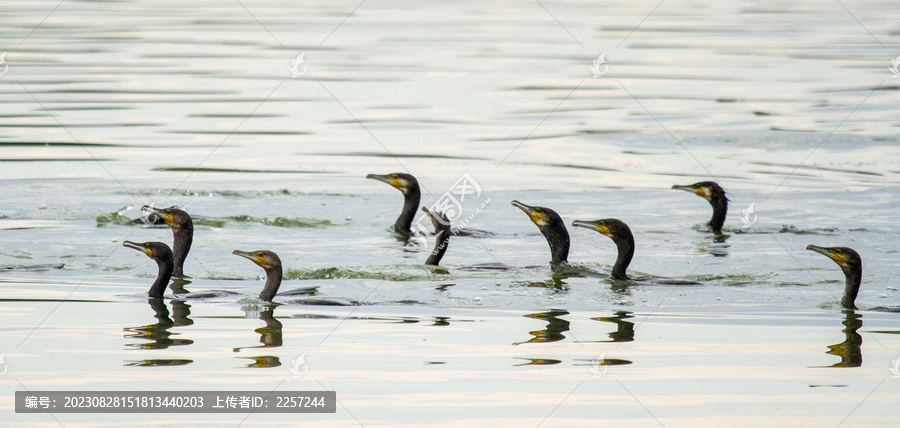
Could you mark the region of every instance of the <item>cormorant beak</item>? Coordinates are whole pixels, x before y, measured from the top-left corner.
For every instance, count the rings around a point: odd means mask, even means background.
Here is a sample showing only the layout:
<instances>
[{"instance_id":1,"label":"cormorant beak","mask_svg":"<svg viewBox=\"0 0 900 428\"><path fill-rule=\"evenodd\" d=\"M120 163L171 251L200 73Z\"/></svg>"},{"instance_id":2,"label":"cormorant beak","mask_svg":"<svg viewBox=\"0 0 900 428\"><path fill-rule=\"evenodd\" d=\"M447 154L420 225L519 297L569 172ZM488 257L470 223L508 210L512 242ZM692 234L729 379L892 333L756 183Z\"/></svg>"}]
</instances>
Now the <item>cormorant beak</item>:
<instances>
[{"instance_id":1,"label":"cormorant beak","mask_svg":"<svg viewBox=\"0 0 900 428\"><path fill-rule=\"evenodd\" d=\"M403 185L399 179L400 178L391 178L390 175L385 175L369 174L365 177L368 179L372 179L386 183L402 191L403 191Z\"/></svg>"},{"instance_id":2,"label":"cormorant beak","mask_svg":"<svg viewBox=\"0 0 900 428\"><path fill-rule=\"evenodd\" d=\"M690 192L702 197L708 201L712 200L711 199L711 191L709 188L701 187L695 187L692 185L673 185L672 189L682 190Z\"/></svg>"},{"instance_id":3,"label":"cormorant beak","mask_svg":"<svg viewBox=\"0 0 900 428\"><path fill-rule=\"evenodd\" d=\"M264 257L258 256L250 252L246 252L238 250L234 250L232 254L240 256L252 261L259 266L265 268L266 263L266 259Z\"/></svg>"},{"instance_id":4,"label":"cormorant beak","mask_svg":"<svg viewBox=\"0 0 900 428\"><path fill-rule=\"evenodd\" d=\"M141 244L130 241L124 241L122 246L129 248L137 250L142 252L148 256L152 258L153 253L150 248L146 247Z\"/></svg>"},{"instance_id":5,"label":"cormorant beak","mask_svg":"<svg viewBox=\"0 0 900 428\"><path fill-rule=\"evenodd\" d=\"M543 218L542 213L535 209L535 208L522 203L514 199L510 204L520 209L527 214L533 223L538 224Z\"/></svg>"},{"instance_id":6,"label":"cormorant beak","mask_svg":"<svg viewBox=\"0 0 900 428\"><path fill-rule=\"evenodd\" d=\"M831 248L825 248L813 245L808 245L805 250L810 250L820 254L824 255L832 260L839 265L843 267L843 258L842 254L836 252Z\"/></svg>"},{"instance_id":7,"label":"cormorant beak","mask_svg":"<svg viewBox=\"0 0 900 428\"><path fill-rule=\"evenodd\" d=\"M450 221L444 213L429 210L428 208L423 206L422 211L426 213L429 217L432 223L436 233L437 233L444 229L447 229L451 226Z\"/></svg>"},{"instance_id":8,"label":"cormorant beak","mask_svg":"<svg viewBox=\"0 0 900 428\"><path fill-rule=\"evenodd\" d=\"M170 214L165 213L165 210L160 209L147 205L142 206L142 211L148 211L159 216L169 227L173 226L174 221L174 217Z\"/></svg>"},{"instance_id":9,"label":"cormorant beak","mask_svg":"<svg viewBox=\"0 0 900 428\"><path fill-rule=\"evenodd\" d=\"M576 220L571 224L575 227L581 227L590 229L600 233L606 236L609 236L608 228L599 221L588 221Z\"/></svg>"}]
</instances>

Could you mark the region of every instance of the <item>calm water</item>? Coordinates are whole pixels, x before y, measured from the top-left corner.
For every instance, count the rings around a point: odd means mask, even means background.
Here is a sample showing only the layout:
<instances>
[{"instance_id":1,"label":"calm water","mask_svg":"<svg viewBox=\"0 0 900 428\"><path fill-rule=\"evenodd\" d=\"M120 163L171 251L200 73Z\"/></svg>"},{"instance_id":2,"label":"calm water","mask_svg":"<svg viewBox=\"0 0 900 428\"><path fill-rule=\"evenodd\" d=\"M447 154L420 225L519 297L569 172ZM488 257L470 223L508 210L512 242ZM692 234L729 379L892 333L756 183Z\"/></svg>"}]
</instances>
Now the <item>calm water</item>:
<instances>
[{"instance_id":1,"label":"calm water","mask_svg":"<svg viewBox=\"0 0 900 428\"><path fill-rule=\"evenodd\" d=\"M152 2L28 1L0 5L0 127L0 267L64 264L62 269L0 271L0 409L4 426L180 425L266 426L306 421L337 426L768 426L871 426L895 424L900 383L891 370L900 356L898 315L871 311L876 306L900 306L898 103L900 79L892 78L891 61L899 55L900 10L893 2L772 4L763 2L394 2ZM339 409L332 415L15 415L12 391L21 390L335 390ZM422 267L433 242L400 242L388 231L403 203L399 192L364 175L408 171L422 183L424 206L439 200L463 177L478 188L462 204L461 224L491 233L453 239L440 269ZM586 276L553 275L546 242L512 200L554 208L566 220L617 217L630 225L638 248L629 272L701 281L697 286L624 285L604 278L616 256L612 241L591 231L572 228L571 263ZM172 242L169 229L128 225L144 204L179 205L195 216L195 241L185 267L191 291L231 289L237 296L148 304L145 294L157 271L153 261L121 246L122 240ZM234 250L271 249L281 256L287 272L283 290L316 284L319 297L362 302L362 306L263 305L254 298L263 284L259 267L230 253ZM808 244L854 247L866 266L856 312L838 307L844 277L834 262L804 249ZM711 207L698 197L669 187L714 179L726 188L732 203L724 241L703 230ZM499 262L514 267L508 271L471 271L465 266Z\"/></svg>"}]
</instances>

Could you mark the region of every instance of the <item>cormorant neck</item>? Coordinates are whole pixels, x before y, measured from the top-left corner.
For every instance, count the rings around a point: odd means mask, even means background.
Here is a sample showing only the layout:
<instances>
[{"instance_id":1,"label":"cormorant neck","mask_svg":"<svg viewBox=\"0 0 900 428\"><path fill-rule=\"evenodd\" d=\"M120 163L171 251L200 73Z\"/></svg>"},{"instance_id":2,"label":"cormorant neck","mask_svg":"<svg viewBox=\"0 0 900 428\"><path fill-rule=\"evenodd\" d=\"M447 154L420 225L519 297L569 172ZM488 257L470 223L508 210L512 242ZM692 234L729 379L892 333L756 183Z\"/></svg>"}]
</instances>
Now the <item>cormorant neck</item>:
<instances>
[{"instance_id":1,"label":"cormorant neck","mask_svg":"<svg viewBox=\"0 0 900 428\"><path fill-rule=\"evenodd\" d=\"M179 223L173 224L172 229L174 237L173 249L174 259L174 270L173 275L180 278L184 277L183 266L192 244L193 232L193 227L192 220L188 219L186 223L182 224Z\"/></svg>"},{"instance_id":2,"label":"cormorant neck","mask_svg":"<svg viewBox=\"0 0 900 428\"><path fill-rule=\"evenodd\" d=\"M411 186L404 194L404 205L400 215L397 219L394 226L395 232L402 234L410 234L411 230L411 225L419 205L421 196L419 188L416 186Z\"/></svg>"},{"instance_id":3,"label":"cormorant neck","mask_svg":"<svg viewBox=\"0 0 900 428\"><path fill-rule=\"evenodd\" d=\"M157 259L158 269L158 275L155 281L150 288L148 295L152 298L162 298L172 275L173 269L173 265L171 260L167 260Z\"/></svg>"},{"instance_id":4,"label":"cormorant neck","mask_svg":"<svg viewBox=\"0 0 900 428\"><path fill-rule=\"evenodd\" d=\"M720 233L725 221L727 213L727 207L728 199L724 194L714 193L711 195L710 204L713 209L713 214L708 226L716 233Z\"/></svg>"},{"instance_id":5,"label":"cormorant neck","mask_svg":"<svg viewBox=\"0 0 900 428\"><path fill-rule=\"evenodd\" d=\"M451 233L447 230L440 230L437 235L434 249L424 264L437 266L445 253L449 244Z\"/></svg>"},{"instance_id":6,"label":"cormorant neck","mask_svg":"<svg viewBox=\"0 0 900 428\"><path fill-rule=\"evenodd\" d=\"M614 240L616 244L618 255L611 274L613 278L621 280L627 280L629 279L626 273L628 267L633 257L634 251L634 241L633 236L629 234L628 236L622 237L618 237Z\"/></svg>"},{"instance_id":7,"label":"cormorant neck","mask_svg":"<svg viewBox=\"0 0 900 428\"><path fill-rule=\"evenodd\" d=\"M259 295L259 299L270 303L275 296L282 282L282 267L280 266L265 269L267 278L266 283L262 291Z\"/></svg>"},{"instance_id":8,"label":"cormorant neck","mask_svg":"<svg viewBox=\"0 0 900 428\"><path fill-rule=\"evenodd\" d=\"M844 307L852 309L856 309L855 300L857 297L861 283L862 267L858 269L849 271L845 271L846 281L845 288L841 304Z\"/></svg>"},{"instance_id":9,"label":"cormorant neck","mask_svg":"<svg viewBox=\"0 0 900 428\"><path fill-rule=\"evenodd\" d=\"M567 259L570 243L569 235L566 228L561 219L557 219L540 230L544 235L550 247L551 253L551 263L558 264L567 263Z\"/></svg>"}]
</instances>

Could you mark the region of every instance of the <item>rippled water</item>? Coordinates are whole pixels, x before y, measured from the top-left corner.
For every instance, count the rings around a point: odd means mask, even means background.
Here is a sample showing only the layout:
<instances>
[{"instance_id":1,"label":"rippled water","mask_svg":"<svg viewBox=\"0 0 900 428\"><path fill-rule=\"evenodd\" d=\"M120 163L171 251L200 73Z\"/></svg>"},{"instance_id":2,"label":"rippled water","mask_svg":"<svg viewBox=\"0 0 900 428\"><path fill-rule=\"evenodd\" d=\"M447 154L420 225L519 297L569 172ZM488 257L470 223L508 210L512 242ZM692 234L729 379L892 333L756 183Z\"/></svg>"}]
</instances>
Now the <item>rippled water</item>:
<instances>
[{"instance_id":1,"label":"rippled water","mask_svg":"<svg viewBox=\"0 0 900 428\"><path fill-rule=\"evenodd\" d=\"M31 1L4 3L0 10L0 134L0 267L17 268L0 272L0 392L3 421L26 426L96 426L96 422L250 426L303 421L351 426L598 426L890 425L897 419L895 361L900 361L897 315L868 310L878 306L900 306L898 237L898 82L891 70L898 46L900 11L891 1L777 4L762 2L402 2L151 2ZM12 391L21 390L335 390L340 401L334 415L71 415L14 415ZM465 203L458 224L490 233L454 237L439 270L422 266L433 242L400 241L389 232L403 202L399 191L365 178L366 173L411 172L423 186L423 206L439 201L464 175L479 188ZM237 296L147 303L145 294L157 271L151 260L121 246L122 240L172 242L170 229L132 225L143 204L180 205L195 218L195 241L185 267L190 291L228 289ZM605 278L616 255L610 239L585 229L571 228L570 273L552 273L546 242L512 200L554 208L566 221L615 217L629 223L637 243L631 272L702 282L697 286L627 285ZM277 251L286 266L285 290L318 285L315 298L363 303L349 307L286 304L268 308L256 299L263 270L231 254L233 249ZM805 250L807 244L854 247L865 265L857 312L839 309L844 275L829 259ZM705 200L669 187L712 179L726 187L732 203L723 240L702 229L711 211ZM509 264L507 271L466 269L481 262ZM22 267L63 264L62 269Z\"/></svg>"}]
</instances>

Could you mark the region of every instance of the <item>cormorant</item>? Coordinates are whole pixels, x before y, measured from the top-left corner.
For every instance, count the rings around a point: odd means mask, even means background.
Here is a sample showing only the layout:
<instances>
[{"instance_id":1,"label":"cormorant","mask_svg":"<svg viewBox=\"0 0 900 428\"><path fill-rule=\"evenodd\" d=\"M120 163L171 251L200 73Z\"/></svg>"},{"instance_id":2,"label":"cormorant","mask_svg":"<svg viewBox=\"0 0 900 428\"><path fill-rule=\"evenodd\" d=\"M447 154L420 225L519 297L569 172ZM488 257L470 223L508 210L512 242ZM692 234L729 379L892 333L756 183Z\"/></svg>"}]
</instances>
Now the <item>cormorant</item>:
<instances>
[{"instance_id":1,"label":"cormorant","mask_svg":"<svg viewBox=\"0 0 900 428\"><path fill-rule=\"evenodd\" d=\"M150 211L164 221L172 230L174 238L173 246L174 254L174 269L173 276L179 278L184 278L183 266L192 243L193 235L193 223L189 214L182 210L174 206L161 209L146 205L141 208L142 210Z\"/></svg>"},{"instance_id":2,"label":"cormorant","mask_svg":"<svg viewBox=\"0 0 900 428\"><path fill-rule=\"evenodd\" d=\"M630 280L626 273L627 268L633 258L635 246L633 235L629 227L623 222L617 219L611 218L602 220L588 221L576 220L571 224L576 227L584 227L598 232L610 238L616 244L618 252L617 258L612 270L611 275L614 279L625 280Z\"/></svg>"},{"instance_id":3,"label":"cormorant","mask_svg":"<svg viewBox=\"0 0 900 428\"><path fill-rule=\"evenodd\" d=\"M173 254L169 247L165 244L160 242L151 242L137 243L130 241L124 241L123 246L140 251L158 263L158 275L155 281L152 285L149 290L148 296L152 298L160 298L162 297L172 275L173 269Z\"/></svg>"},{"instance_id":4,"label":"cormorant","mask_svg":"<svg viewBox=\"0 0 900 428\"><path fill-rule=\"evenodd\" d=\"M825 248L813 245L808 245L805 249L819 253L828 257L840 266L845 275L846 280L845 287L841 303L842 306L850 309L856 309L855 300L858 294L861 283L862 269L862 264L860 255L853 249L845 247L831 247Z\"/></svg>"},{"instance_id":5,"label":"cormorant","mask_svg":"<svg viewBox=\"0 0 900 428\"><path fill-rule=\"evenodd\" d=\"M267 302L271 302L280 287L282 280L282 264L280 259L277 254L271 251L265 250L250 252L246 252L234 249L233 254L249 259L265 270L267 279L264 287L262 291L259 295L259 299Z\"/></svg>"},{"instance_id":6,"label":"cormorant","mask_svg":"<svg viewBox=\"0 0 900 428\"><path fill-rule=\"evenodd\" d=\"M556 265L566 264L570 243L570 238L564 223L560 216L554 211L548 208L536 206L529 206L514 199L511 204L525 212L546 238L551 250L551 264Z\"/></svg>"},{"instance_id":7,"label":"cormorant","mask_svg":"<svg viewBox=\"0 0 900 428\"><path fill-rule=\"evenodd\" d=\"M705 181L687 185L673 185L671 189L676 189L691 192L706 199L713 208L713 214L711 219L707 224L714 233L720 234L726 218L728 201L725 191L718 183L710 181Z\"/></svg>"},{"instance_id":8,"label":"cormorant","mask_svg":"<svg viewBox=\"0 0 900 428\"><path fill-rule=\"evenodd\" d=\"M447 216L442 212L438 212L432 211L425 207L421 208L430 218L435 230L436 238L435 247L425 263L427 265L437 266L445 253L449 245L449 241L452 233L451 223Z\"/></svg>"},{"instance_id":9,"label":"cormorant","mask_svg":"<svg viewBox=\"0 0 900 428\"><path fill-rule=\"evenodd\" d=\"M404 196L404 205L400 215L397 219L393 227L395 232L404 235L411 235L411 225L420 202L421 196L419 184L416 179L412 175L404 173L394 173L385 175L369 174L365 177L389 184L402 192Z\"/></svg>"}]
</instances>

